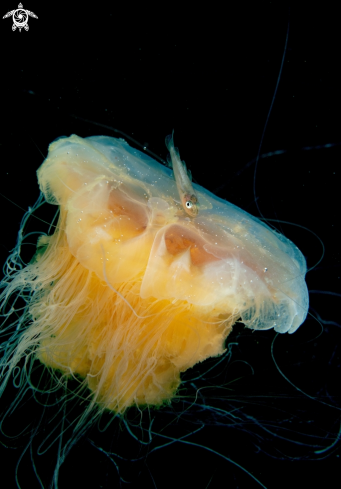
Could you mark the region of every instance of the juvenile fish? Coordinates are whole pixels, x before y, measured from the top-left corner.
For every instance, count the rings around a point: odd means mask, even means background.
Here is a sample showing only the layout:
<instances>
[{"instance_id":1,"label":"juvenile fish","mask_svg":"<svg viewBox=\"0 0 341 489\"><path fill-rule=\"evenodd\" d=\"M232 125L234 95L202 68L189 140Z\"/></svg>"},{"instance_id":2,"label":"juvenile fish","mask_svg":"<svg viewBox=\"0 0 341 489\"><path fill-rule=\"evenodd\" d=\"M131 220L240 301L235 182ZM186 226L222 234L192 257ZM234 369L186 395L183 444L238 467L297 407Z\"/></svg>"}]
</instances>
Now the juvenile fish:
<instances>
[{"instance_id":1,"label":"juvenile fish","mask_svg":"<svg viewBox=\"0 0 341 489\"><path fill-rule=\"evenodd\" d=\"M187 172L185 163L181 161L178 148L174 148L173 133L167 136L165 140L166 146L170 154L170 159L168 154L167 160L173 170L174 175L182 206L186 212L191 217L196 217L198 214L198 200Z\"/></svg>"}]
</instances>

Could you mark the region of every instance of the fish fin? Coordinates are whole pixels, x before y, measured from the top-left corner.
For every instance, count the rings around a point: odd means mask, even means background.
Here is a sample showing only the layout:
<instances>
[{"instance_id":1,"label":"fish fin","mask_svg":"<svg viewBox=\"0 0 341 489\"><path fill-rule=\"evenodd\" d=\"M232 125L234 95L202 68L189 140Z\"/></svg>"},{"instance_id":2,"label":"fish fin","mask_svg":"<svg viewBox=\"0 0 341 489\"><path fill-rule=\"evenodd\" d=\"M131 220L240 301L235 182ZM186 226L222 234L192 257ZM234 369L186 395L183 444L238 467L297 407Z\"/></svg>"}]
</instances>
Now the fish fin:
<instances>
[{"instance_id":1,"label":"fish fin","mask_svg":"<svg viewBox=\"0 0 341 489\"><path fill-rule=\"evenodd\" d=\"M185 161L181 160L183 167L188 176L189 180L192 181L192 175L191 170L188 169L186 165ZM175 148L176 150L178 149L176 148Z\"/></svg>"},{"instance_id":2,"label":"fish fin","mask_svg":"<svg viewBox=\"0 0 341 489\"><path fill-rule=\"evenodd\" d=\"M173 169L173 165L172 163L170 154L168 152L166 159L166 164L168 165L165 165L171 169Z\"/></svg>"}]
</instances>

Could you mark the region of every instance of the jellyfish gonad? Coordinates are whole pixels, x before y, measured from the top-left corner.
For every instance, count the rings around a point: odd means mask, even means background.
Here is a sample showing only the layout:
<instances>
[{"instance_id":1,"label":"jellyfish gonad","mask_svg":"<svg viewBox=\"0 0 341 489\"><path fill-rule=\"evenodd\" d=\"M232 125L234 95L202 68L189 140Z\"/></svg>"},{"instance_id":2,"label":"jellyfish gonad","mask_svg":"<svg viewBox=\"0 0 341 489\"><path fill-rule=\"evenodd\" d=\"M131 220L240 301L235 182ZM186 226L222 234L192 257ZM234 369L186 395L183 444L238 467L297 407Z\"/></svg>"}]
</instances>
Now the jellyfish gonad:
<instances>
[{"instance_id":1,"label":"jellyfish gonad","mask_svg":"<svg viewBox=\"0 0 341 489\"><path fill-rule=\"evenodd\" d=\"M244 211L195 184L193 188L200 204L200 211L191 218L179 202L178 190L172 171L129 145L124 140L101 136L83 139L73 134L70 138L60 138L50 145L48 156L37 172L40 189L48 203L59 206L59 218L54 234L38 238L36 254L28 265L7 277L2 299L5 304L10 295L26 292L26 306L12 341L2 360L5 384L19 360L29 354L66 377L76 377L89 388L93 401L100 408L122 413L130 406L160 406L174 399L181 381L181 373L210 357L222 355L227 337L237 321L254 330L273 329L280 333L295 332L307 316L308 296L305 280L306 263L302 254L293 243Z\"/></svg>"}]
</instances>

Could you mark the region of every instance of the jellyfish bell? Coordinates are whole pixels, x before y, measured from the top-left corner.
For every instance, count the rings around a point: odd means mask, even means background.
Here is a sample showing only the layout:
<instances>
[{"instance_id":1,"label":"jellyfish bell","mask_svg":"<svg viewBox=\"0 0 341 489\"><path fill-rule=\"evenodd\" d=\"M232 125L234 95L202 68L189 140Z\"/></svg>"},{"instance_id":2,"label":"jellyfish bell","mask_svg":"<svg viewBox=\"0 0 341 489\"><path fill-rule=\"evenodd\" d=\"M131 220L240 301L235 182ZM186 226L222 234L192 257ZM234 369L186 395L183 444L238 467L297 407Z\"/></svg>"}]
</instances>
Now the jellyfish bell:
<instances>
[{"instance_id":1,"label":"jellyfish bell","mask_svg":"<svg viewBox=\"0 0 341 489\"><path fill-rule=\"evenodd\" d=\"M12 345L2 358L3 389L21 358L28 354L66 378L79 378L91 393L92 405L122 415L131 406L163 406L175 397L181 381L181 374L197 363L224 354L226 339L236 322L241 322L249 329L294 333L306 318L308 307L308 293L305 281L306 263L302 254L293 243L251 215L195 184L194 189L200 203L199 213L192 219L178 202L179 195L172 171L120 139L102 136L83 138L74 135L57 139L50 145L48 156L37 172L40 189L48 203L59 206L60 213L54 234L39 237L35 256L26 267L8 274L2 295L3 304L15 293L25 291L27 304L13 336Z\"/></svg>"}]
</instances>

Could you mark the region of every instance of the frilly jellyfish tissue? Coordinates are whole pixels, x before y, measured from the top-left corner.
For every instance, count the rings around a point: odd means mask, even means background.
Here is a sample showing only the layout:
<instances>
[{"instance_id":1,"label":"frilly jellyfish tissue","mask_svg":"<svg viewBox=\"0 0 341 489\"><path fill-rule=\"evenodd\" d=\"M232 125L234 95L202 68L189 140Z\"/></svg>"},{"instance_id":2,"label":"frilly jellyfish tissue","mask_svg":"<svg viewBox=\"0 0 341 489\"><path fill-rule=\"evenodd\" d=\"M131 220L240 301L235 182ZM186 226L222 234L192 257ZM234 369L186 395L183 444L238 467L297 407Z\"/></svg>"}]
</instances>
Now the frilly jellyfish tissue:
<instances>
[{"instance_id":1,"label":"frilly jellyfish tissue","mask_svg":"<svg viewBox=\"0 0 341 489\"><path fill-rule=\"evenodd\" d=\"M172 170L132 147L125 140L101 136L83 138L73 135L68 138L61 138L50 144L48 156L38 171L39 186L47 202L60 207L59 219L53 234L39 236L35 257L24 267L14 270L9 259L3 284L2 301L3 312L11 297L21 295L26 305L7 341L2 360L3 388L20 360L33 356L46 366L60 373L58 379L73 377L90 390L92 402L102 410L107 409L122 415L129 406L162 406L176 396L181 373L207 358L221 355L225 350L226 339L237 321L254 330L273 329L280 333L294 333L306 318L308 307L308 293L305 281L306 263L302 254L292 242L256 218L198 185L193 184L199 203L199 214L193 219L182 208ZM5 312L3 329L10 328Z\"/></svg>"}]
</instances>

